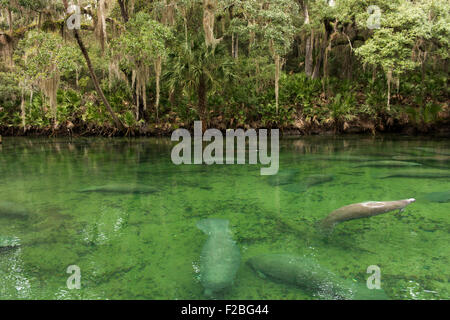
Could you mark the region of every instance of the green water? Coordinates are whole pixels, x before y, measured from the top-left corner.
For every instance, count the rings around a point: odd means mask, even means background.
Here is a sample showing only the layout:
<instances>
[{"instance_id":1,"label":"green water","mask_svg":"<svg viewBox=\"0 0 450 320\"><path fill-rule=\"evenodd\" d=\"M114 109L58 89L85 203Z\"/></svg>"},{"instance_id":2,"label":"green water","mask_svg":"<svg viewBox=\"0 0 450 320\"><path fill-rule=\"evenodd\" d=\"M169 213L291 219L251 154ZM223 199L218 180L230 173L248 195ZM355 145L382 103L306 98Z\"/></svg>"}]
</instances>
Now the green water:
<instances>
[{"instance_id":1,"label":"green water","mask_svg":"<svg viewBox=\"0 0 450 320\"><path fill-rule=\"evenodd\" d=\"M6 138L0 148L0 200L20 205L30 214L0 216L0 237L11 237L19 246L0 250L0 299L204 299L203 288L199 280L200 255L207 236L195 226L199 220L210 217L228 219L232 236L241 252L242 260L233 285L215 297L222 299L314 299L300 288L258 277L244 262L255 255L271 253L285 253L308 257L343 279L364 284L370 275L366 271L369 265L378 265L381 271L381 287L391 299L450 299L449 277L450 203L428 201L426 194L450 190L450 178L381 178L394 172L427 172L450 173L450 162L445 154L450 148L449 142L442 139L391 138L387 137L313 137L280 140L280 178L295 172L295 178L285 184L274 183L274 177L260 176L259 165L173 165L170 159L172 144L169 139L94 139L54 140ZM400 214L392 212L369 218L349 221L339 224L329 238L324 237L315 226L317 222L339 207L357 202L399 200L413 197L418 199ZM147 194L79 193L80 189L114 183L141 184L155 188L156 192ZM409 168L371 167L358 166L359 160L391 160L395 157L402 161L414 161L422 165ZM70 275L66 271L71 264L81 269L81 289L68 289L66 282ZM332 175L334 179L305 187L301 180L311 181L310 175Z\"/></svg>"}]
</instances>

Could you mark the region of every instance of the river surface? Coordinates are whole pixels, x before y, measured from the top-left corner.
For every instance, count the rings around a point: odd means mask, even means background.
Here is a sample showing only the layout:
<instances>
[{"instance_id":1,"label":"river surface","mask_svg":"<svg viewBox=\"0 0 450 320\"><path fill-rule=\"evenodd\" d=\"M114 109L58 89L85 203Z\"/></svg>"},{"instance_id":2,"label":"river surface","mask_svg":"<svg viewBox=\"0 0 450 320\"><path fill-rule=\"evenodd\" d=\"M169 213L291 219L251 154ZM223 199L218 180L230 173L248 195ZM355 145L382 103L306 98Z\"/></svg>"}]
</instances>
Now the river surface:
<instances>
[{"instance_id":1,"label":"river surface","mask_svg":"<svg viewBox=\"0 0 450 320\"><path fill-rule=\"evenodd\" d=\"M390 299L449 299L450 214L450 143L446 139L395 137L338 136L328 137L285 138L280 140L280 168L277 176L261 176L260 165L174 165L171 160L172 142L168 139L106 139L102 138L46 139L4 138L0 150L0 246L0 299L205 299L204 289L199 279L201 251L208 236L195 226L202 218L228 219L230 233L241 253L241 262L232 285L213 297L220 299L317 299L315 295L296 286L259 277L245 262L250 258L261 254L286 253L311 259L341 278L366 285L369 266L378 266L380 273L380 287ZM352 220L338 224L331 235L325 237L316 224L334 210L349 204L370 201L386 201L416 198L402 213L391 212L368 218ZM131 185L154 191L147 193L79 192L106 185ZM74 288L73 271L80 270L80 289ZM319 175L331 178L315 183L304 183Z\"/></svg>"}]
</instances>

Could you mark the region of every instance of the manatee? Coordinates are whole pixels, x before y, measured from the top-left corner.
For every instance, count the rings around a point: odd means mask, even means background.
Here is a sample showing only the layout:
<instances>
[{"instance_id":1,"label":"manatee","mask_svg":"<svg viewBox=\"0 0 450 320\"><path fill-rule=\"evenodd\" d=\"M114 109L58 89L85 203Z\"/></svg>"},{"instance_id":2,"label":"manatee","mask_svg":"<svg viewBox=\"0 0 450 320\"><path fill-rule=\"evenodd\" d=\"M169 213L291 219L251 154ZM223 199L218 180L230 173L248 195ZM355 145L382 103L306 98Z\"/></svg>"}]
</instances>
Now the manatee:
<instances>
[{"instance_id":1,"label":"manatee","mask_svg":"<svg viewBox=\"0 0 450 320\"><path fill-rule=\"evenodd\" d=\"M393 160L408 161L420 161L439 162L450 162L450 157L448 156L437 155L433 156L397 156L399 155L391 157Z\"/></svg>"},{"instance_id":2,"label":"manatee","mask_svg":"<svg viewBox=\"0 0 450 320\"><path fill-rule=\"evenodd\" d=\"M197 222L197 227L209 236L202 249L200 260L200 280L205 290L205 295L210 297L228 287L232 285L237 271L240 265L240 250L232 238L228 226L230 221L222 219L205 219Z\"/></svg>"},{"instance_id":3,"label":"manatee","mask_svg":"<svg viewBox=\"0 0 450 320\"><path fill-rule=\"evenodd\" d=\"M443 179L450 178L450 172L445 170L416 170L412 171L400 171L387 174L379 177L380 179L393 178L402 178L425 179Z\"/></svg>"},{"instance_id":4,"label":"manatee","mask_svg":"<svg viewBox=\"0 0 450 320\"><path fill-rule=\"evenodd\" d=\"M292 192L298 192L300 193L306 191L309 187L327 182L332 181L335 177L331 175L321 174L317 174L315 175L311 175L304 178L303 178L301 182L285 185L282 188L287 191Z\"/></svg>"},{"instance_id":5,"label":"manatee","mask_svg":"<svg viewBox=\"0 0 450 320\"><path fill-rule=\"evenodd\" d=\"M25 219L29 217L31 213L31 212L20 204L11 202L0 202L0 218L4 217L8 218L12 218Z\"/></svg>"},{"instance_id":6,"label":"manatee","mask_svg":"<svg viewBox=\"0 0 450 320\"><path fill-rule=\"evenodd\" d=\"M298 181L299 177L300 170L298 169L283 169L285 170L280 170L276 175L272 175L268 177L268 183L272 186L279 186L289 184L291 184L297 181Z\"/></svg>"},{"instance_id":7,"label":"manatee","mask_svg":"<svg viewBox=\"0 0 450 320\"><path fill-rule=\"evenodd\" d=\"M323 155L325 156L314 156L307 159L312 160L317 160L334 161L338 161L357 162L378 161L380 161L386 159L386 157L361 156L353 155L327 155L329 156Z\"/></svg>"},{"instance_id":8,"label":"manatee","mask_svg":"<svg viewBox=\"0 0 450 320\"><path fill-rule=\"evenodd\" d=\"M352 299L363 300L389 299L382 289L369 289L365 286L351 281L342 279L313 260L308 258L287 254L266 254L250 258L247 263L254 271L264 278L268 278L275 281L293 285L299 287L309 294L320 299L339 300L344 299L348 300Z\"/></svg>"},{"instance_id":9,"label":"manatee","mask_svg":"<svg viewBox=\"0 0 450 320\"><path fill-rule=\"evenodd\" d=\"M364 162L353 167L356 167L354 168L365 167L389 167L387 168L394 167L404 167L421 166L421 164L419 163L403 161L387 160L384 160L380 161L374 161Z\"/></svg>"},{"instance_id":10,"label":"manatee","mask_svg":"<svg viewBox=\"0 0 450 320\"><path fill-rule=\"evenodd\" d=\"M345 206L335 210L329 214L326 218L320 221L320 226L323 231L332 232L336 224L346 221L356 219L369 217L385 213L396 210L400 210L401 213L405 207L410 204L416 201L413 197L409 199L400 200L394 201L372 201L360 203L352 204Z\"/></svg>"},{"instance_id":11,"label":"manatee","mask_svg":"<svg viewBox=\"0 0 450 320\"><path fill-rule=\"evenodd\" d=\"M428 153L431 153L445 155L450 156L450 150L448 149L433 148L427 147L416 147L415 149Z\"/></svg>"},{"instance_id":12,"label":"manatee","mask_svg":"<svg viewBox=\"0 0 450 320\"><path fill-rule=\"evenodd\" d=\"M450 202L450 190L446 190L448 191L436 192L434 192L426 194L424 197L427 200L433 202L441 203L445 203Z\"/></svg>"},{"instance_id":13,"label":"manatee","mask_svg":"<svg viewBox=\"0 0 450 320\"><path fill-rule=\"evenodd\" d=\"M79 192L85 192L83 193L90 192L107 193L130 194L148 194L157 192L156 188L150 186L142 185L136 184L138 185L130 184L132 185L124 184L108 184L110 185L96 186L90 187L83 189L79 190Z\"/></svg>"}]
</instances>

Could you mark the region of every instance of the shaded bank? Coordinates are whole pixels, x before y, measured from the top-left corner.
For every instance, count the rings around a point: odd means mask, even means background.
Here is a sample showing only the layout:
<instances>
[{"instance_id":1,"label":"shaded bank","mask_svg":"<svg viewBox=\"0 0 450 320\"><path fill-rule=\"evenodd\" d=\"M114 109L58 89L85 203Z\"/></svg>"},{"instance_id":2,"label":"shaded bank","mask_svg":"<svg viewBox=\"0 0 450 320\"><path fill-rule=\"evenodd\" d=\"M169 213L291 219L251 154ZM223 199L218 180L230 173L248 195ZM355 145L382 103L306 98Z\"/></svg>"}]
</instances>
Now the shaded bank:
<instances>
[{"instance_id":1,"label":"shaded bank","mask_svg":"<svg viewBox=\"0 0 450 320\"><path fill-rule=\"evenodd\" d=\"M391 124L381 118L376 118L372 121L356 120L346 124L345 126L333 124L321 123L297 125L282 125L278 126L275 124L268 126L257 122L253 122L244 128L233 124L228 125L226 122L212 121L203 129L213 128L217 128L221 130L242 128L246 129L250 128L254 129L271 128L280 130L280 135L289 136L318 135L353 134L373 134L394 133L414 136L415 135L425 135L450 136L450 119L445 118L435 123L426 125L411 123L398 123ZM124 130L120 130L110 125L101 126L97 126L86 123L62 123L55 127L31 127L24 131L23 127L4 125L0 124L0 135L7 136L47 136L52 137L57 136L61 137L74 136L102 136L106 137L117 136L170 136L175 129L180 128L185 128L193 132L193 123L182 126L175 122L154 123L139 127L129 127Z\"/></svg>"}]
</instances>

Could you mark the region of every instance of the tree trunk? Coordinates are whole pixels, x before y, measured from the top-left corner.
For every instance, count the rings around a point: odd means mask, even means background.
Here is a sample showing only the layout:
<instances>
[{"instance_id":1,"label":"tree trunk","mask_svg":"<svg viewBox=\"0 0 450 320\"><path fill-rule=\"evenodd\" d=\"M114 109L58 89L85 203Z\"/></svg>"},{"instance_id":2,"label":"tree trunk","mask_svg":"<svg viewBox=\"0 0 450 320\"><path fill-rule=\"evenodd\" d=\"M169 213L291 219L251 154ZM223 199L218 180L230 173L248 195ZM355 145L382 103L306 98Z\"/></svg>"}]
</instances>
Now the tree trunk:
<instances>
[{"instance_id":1,"label":"tree trunk","mask_svg":"<svg viewBox=\"0 0 450 320\"><path fill-rule=\"evenodd\" d=\"M318 38L317 48L318 47L320 47L319 51L318 56L316 60L316 65L315 63L313 74L311 78L316 79L320 78L320 67L322 64L327 46L328 46L328 33L326 29L326 27L323 35L323 39Z\"/></svg>"},{"instance_id":2,"label":"tree trunk","mask_svg":"<svg viewBox=\"0 0 450 320\"><path fill-rule=\"evenodd\" d=\"M217 4L216 0L203 0L203 27L205 36L205 40L207 47L212 46L213 48L219 43L223 40L223 37L218 39L215 38L214 33L215 13L217 8Z\"/></svg>"},{"instance_id":3,"label":"tree trunk","mask_svg":"<svg viewBox=\"0 0 450 320\"><path fill-rule=\"evenodd\" d=\"M25 132L26 128L26 118L25 101L24 92L24 88L22 88L21 93L21 112L22 124L24 132Z\"/></svg>"},{"instance_id":4,"label":"tree trunk","mask_svg":"<svg viewBox=\"0 0 450 320\"><path fill-rule=\"evenodd\" d=\"M311 34L306 40L305 60L305 72L307 76L311 77L313 72L313 57L312 57L314 38L314 34L312 30L311 29Z\"/></svg>"},{"instance_id":5,"label":"tree trunk","mask_svg":"<svg viewBox=\"0 0 450 320\"><path fill-rule=\"evenodd\" d=\"M281 60L279 55L277 54L276 54L274 60L275 58L275 92L276 108L276 112L278 115L279 99L279 83L281 67Z\"/></svg>"},{"instance_id":6,"label":"tree trunk","mask_svg":"<svg viewBox=\"0 0 450 320\"><path fill-rule=\"evenodd\" d=\"M233 59L235 56L235 47L234 49L235 42L234 37L234 33L232 33L231 40L231 55Z\"/></svg>"},{"instance_id":7,"label":"tree trunk","mask_svg":"<svg viewBox=\"0 0 450 320\"><path fill-rule=\"evenodd\" d=\"M235 43L235 54L234 58L237 59L239 54L239 47L238 34L236 34Z\"/></svg>"},{"instance_id":8,"label":"tree trunk","mask_svg":"<svg viewBox=\"0 0 450 320\"><path fill-rule=\"evenodd\" d=\"M322 63L323 55L323 54L322 50L319 50L318 55L316 59L316 62L314 66L314 70L312 76L313 79L318 79L320 76L320 67Z\"/></svg>"},{"instance_id":9,"label":"tree trunk","mask_svg":"<svg viewBox=\"0 0 450 320\"><path fill-rule=\"evenodd\" d=\"M390 104L391 90L392 74L392 70L389 70L387 74L387 83L388 87L387 102L387 110L390 110Z\"/></svg>"},{"instance_id":10,"label":"tree trunk","mask_svg":"<svg viewBox=\"0 0 450 320\"><path fill-rule=\"evenodd\" d=\"M162 67L162 58L160 55L155 61L154 65L155 69L156 87L156 100L155 104L156 114L157 119L159 119L159 111L160 91L160 79Z\"/></svg>"},{"instance_id":11,"label":"tree trunk","mask_svg":"<svg viewBox=\"0 0 450 320\"><path fill-rule=\"evenodd\" d=\"M198 100L199 106L198 104L199 109L198 111L200 119L203 122L206 118L207 95L206 80L205 76L202 72L199 78L198 91Z\"/></svg>"},{"instance_id":12,"label":"tree trunk","mask_svg":"<svg viewBox=\"0 0 450 320\"><path fill-rule=\"evenodd\" d=\"M338 32L336 28L337 24L337 22L335 22L334 27L334 31L329 38L329 40L327 39L328 44L325 50L324 58L323 73L323 91L326 96L328 96L328 80L329 76L328 65L328 60L329 52L330 52L332 48L332 44L334 37L338 35ZM328 38L328 37L329 36L325 37Z\"/></svg>"},{"instance_id":13,"label":"tree trunk","mask_svg":"<svg viewBox=\"0 0 450 320\"><path fill-rule=\"evenodd\" d=\"M92 66L92 64L85 46L77 29L74 29L74 35L76 39L88 67L91 78L94 84L96 90L101 99L108 111L112 117L118 129L122 131L126 128L125 127L118 117L117 117L108 101L105 96L101 88ZM68 7L68 0L62 0L67 13Z\"/></svg>"},{"instance_id":14,"label":"tree trunk","mask_svg":"<svg viewBox=\"0 0 450 320\"><path fill-rule=\"evenodd\" d=\"M122 17L125 23L127 23L129 19L128 12L124 2L124 0L118 0L118 1L120 8Z\"/></svg>"},{"instance_id":15,"label":"tree trunk","mask_svg":"<svg viewBox=\"0 0 450 320\"><path fill-rule=\"evenodd\" d=\"M9 30L12 35L13 29L13 22L12 11L8 8L7 7L8 18Z\"/></svg>"},{"instance_id":16,"label":"tree trunk","mask_svg":"<svg viewBox=\"0 0 450 320\"><path fill-rule=\"evenodd\" d=\"M82 52L87 64L91 78L93 81L95 88L97 92L114 121L119 130L124 130L125 128L122 122L119 120L105 96L101 88L92 66L89 56L87 51L77 30L74 28L74 34L78 44Z\"/></svg>"},{"instance_id":17,"label":"tree trunk","mask_svg":"<svg viewBox=\"0 0 450 320\"><path fill-rule=\"evenodd\" d=\"M97 31L100 40L101 48L101 54L104 55L105 49L105 45L107 40L106 27L105 6L105 0L99 0L98 4L97 15L97 20L96 33Z\"/></svg>"},{"instance_id":18,"label":"tree trunk","mask_svg":"<svg viewBox=\"0 0 450 320\"><path fill-rule=\"evenodd\" d=\"M313 73L313 57L312 57L314 41L314 32L315 31L311 30L311 33L306 40L305 49L305 72L308 77L311 77ZM304 10L305 20L305 24L309 24L309 15L307 7L305 3Z\"/></svg>"}]
</instances>

